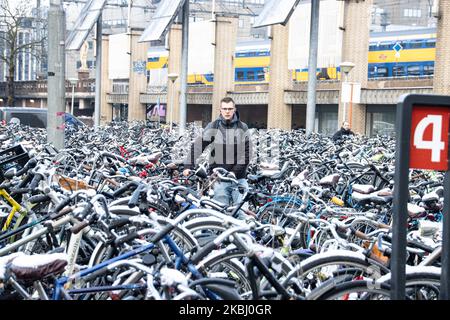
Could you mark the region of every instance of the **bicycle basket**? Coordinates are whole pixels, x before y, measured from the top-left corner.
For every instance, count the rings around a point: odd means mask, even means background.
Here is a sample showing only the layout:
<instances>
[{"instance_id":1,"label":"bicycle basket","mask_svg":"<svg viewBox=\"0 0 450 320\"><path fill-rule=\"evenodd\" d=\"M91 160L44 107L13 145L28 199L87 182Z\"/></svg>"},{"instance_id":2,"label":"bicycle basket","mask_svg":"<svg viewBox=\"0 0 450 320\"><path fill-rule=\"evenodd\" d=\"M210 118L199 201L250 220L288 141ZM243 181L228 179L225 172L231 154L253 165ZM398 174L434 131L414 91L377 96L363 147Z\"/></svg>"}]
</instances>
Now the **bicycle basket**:
<instances>
[{"instance_id":1,"label":"bicycle basket","mask_svg":"<svg viewBox=\"0 0 450 320\"><path fill-rule=\"evenodd\" d=\"M22 145L16 145L16 146L6 149L0 152L0 182L3 182L5 173L8 169L12 168L16 168L18 170L22 169L25 165L30 159L29 155Z\"/></svg>"}]
</instances>

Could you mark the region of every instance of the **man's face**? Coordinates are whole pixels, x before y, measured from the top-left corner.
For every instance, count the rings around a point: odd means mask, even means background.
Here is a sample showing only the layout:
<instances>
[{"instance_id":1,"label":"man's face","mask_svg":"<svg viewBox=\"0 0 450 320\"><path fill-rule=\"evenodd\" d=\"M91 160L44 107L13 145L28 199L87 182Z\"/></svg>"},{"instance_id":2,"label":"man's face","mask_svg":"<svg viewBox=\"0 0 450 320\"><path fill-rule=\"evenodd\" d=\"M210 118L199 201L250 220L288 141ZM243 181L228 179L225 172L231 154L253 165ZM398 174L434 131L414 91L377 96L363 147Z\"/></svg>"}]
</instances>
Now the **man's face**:
<instances>
[{"instance_id":1,"label":"man's face","mask_svg":"<svg viewBox=\"0 0 450 320\"><path fill-rule=\"evenodd\" d=\"M350 124L348 122L344 122L343 127L345 130L349 130L350 128Z\"/></svg>"},{"instance_id":2,"label":"man's face","mask_svg":"<svg viewBox=\"0 0 450 320\"><path fill-rule=\"evenodd\" d=\"M233 102L229 102L229 103L222 102L221 105L221 109L220 111L222 116L225 120L229 120L233 119L233 118L235 111L236 110L234 105Z\"/></svg>"}]
</instances>

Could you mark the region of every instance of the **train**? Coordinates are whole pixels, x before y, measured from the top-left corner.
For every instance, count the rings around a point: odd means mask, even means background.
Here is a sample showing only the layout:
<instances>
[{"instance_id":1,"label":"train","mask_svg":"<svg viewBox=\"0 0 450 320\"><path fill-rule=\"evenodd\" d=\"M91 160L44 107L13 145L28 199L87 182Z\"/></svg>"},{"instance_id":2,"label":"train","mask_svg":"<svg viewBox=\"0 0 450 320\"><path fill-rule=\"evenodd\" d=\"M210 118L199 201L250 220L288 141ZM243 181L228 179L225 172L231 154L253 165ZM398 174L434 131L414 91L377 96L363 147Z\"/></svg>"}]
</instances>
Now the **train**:
<instances>
[{"instance_id":1,"label":"train","mask_svg":"<svg viewBox=\"0 0 450 320\"><path fill-rule=\"evenodd\" d=\"M421 77L432 76L434 72L434 67L436 40L436 30L432 28L425 29L382 32L372 32L369 43L368 60L368 78ZM249 84L268 83L270 72L270 40L257 40L248 42L238 42L235 51L234 61L235 67L235 84ZM147 75L150 81L155 71L167 68L168 52L164 47L149 48L147 64ZM316 76L318 80L340 80L340 70L339 66L318 66ZM188 74L188 85L212 85L214 81L214 73L205 74ZM308 81L308 68L291 70L293 81Z\"/></svg>"}]
</instances>

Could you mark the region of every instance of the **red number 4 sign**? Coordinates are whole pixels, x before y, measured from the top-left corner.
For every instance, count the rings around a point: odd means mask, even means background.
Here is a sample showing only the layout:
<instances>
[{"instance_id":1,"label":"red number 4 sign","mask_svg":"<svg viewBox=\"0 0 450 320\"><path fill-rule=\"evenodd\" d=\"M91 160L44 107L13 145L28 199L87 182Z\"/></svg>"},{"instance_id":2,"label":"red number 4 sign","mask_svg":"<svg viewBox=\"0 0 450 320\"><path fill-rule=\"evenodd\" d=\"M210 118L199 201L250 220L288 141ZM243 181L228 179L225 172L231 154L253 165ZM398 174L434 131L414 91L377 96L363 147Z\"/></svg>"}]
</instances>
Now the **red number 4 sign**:
<instances>
[{"instance_id":1,"label":"red number 4 sign","mask_svg":"<svg viewBox=\"0 0 450 320\"><path fill-rule=\"evenodd\" d=\"M434 107L434 108L418 106L413 106L412 111L411 133L410 146L410 168L438 170L444 171L448 170L448 138L450 115L450 109L443 107Z\"/></svg>"}]
</instances>

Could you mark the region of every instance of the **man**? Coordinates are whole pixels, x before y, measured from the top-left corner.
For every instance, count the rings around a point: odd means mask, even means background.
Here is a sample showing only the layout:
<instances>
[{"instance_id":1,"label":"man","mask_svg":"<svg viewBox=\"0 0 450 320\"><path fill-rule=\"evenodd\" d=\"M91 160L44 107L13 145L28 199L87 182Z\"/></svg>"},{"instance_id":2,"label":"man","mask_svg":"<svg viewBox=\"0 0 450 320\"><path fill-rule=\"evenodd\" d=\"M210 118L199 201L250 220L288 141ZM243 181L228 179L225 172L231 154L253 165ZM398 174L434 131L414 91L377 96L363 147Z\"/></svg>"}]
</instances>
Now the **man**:
<instances>
[{"instance_id":1,"label":"man","mask_svg":"<svg viewBox=\"0 0 450 320\"><path fill-rule=\"evenodd\" d=\"M332 138L335 142L341 139L345 136L345 137L349 137L350 135L354 135L350 128L350 124L348 122L344 121L341 128L334 134Z\"/></svg>"},{"instance_id":2,"label":"man","mask_svg":"<svg viewBox=\"0 0 450 320\"><path fill-rule=\"evenodd\" d=\"M187 177L195 165L196 158L200 156L208 145L212 143L212 149L209 159L210 169L220 167L234 173L239 183L239 187L230 182L219 181L214 184L214 199L227 205L235 205L242 200L242 195L238 189L248 189L248 184L246 180L247 168L250 161L250 144L248 134L248 126L239 119L239 115L236 109L235 103L232 98L226 97L220 101L220 116L214 121L208 124L200 137L199 136L192 146L189 154L190 158L185 161L185 169L182 174Z\"/></svg>"}]
</instances>

